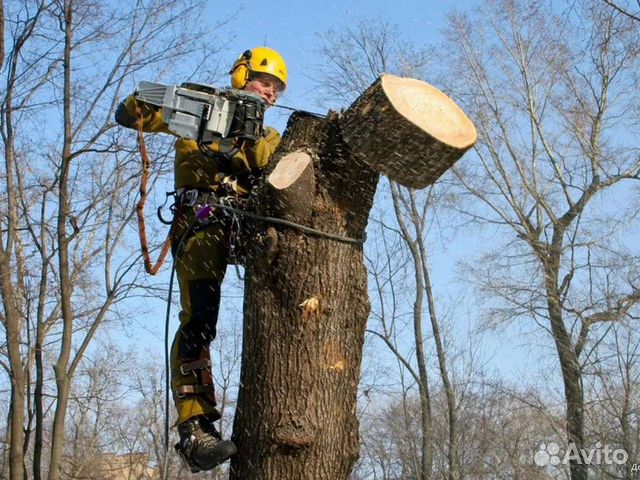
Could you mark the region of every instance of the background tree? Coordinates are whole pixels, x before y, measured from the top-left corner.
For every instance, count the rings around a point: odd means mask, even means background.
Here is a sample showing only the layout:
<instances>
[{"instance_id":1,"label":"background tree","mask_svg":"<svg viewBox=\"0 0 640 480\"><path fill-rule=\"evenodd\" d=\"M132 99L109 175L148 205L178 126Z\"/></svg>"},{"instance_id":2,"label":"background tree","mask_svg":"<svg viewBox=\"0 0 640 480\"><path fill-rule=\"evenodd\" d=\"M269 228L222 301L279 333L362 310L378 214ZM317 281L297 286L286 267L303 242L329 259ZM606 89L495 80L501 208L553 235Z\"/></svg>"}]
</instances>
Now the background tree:
<instances>
[{"instance_id":1,"label":"background tree","mask_svg":"<svg viewBox=\"0 0 640 480\"><path fill-rule=\"evenodd\" d=\"M637 90L631 87L638 64L639 47L637 26L627 17L601 3L576 2L577 13L557 14L549 2L491 1L471 16L456 13L450 17L446 31L444 74L478 126L480 140L476 149L478 162L463 162L456 171L455 183L464 187L459 194L474 198L478 208L464 213L501 233L491 253L484 255L473 270L482 292L497 302L489 309L493 325L517 319L533 321L551 336L563 378L568 441L580 448L586 447L584 367L593 361L594 347L605 337L613 324L621 321L640 301L640 280L637 275L638 256L625 245L625 237L635 223L636 211L621 206L610 208L609 199L630 194L627 184L639 178L640 162L637 146L632 140L637 124L632 116L638 103ZM572 480L587 479L587 469L584 462L571 462Z\"/></svg>"},{"instance_id":2,"label":"background tree","mask_svg":"<svg viewBox=\"0 0 640 480\"><path fill-rule=\"evenodd\" d=\"M595 467L603 478L614 477L629 479L634 478L633 466L638 456L640 445L640 340L636 325L637 317L624 319L612 325L607 335L594 351L592 360L585 366L585 388L592 392L591 403L588 407L587 431L596 435L601 444L610 446L614 449L622 449L628 454L628 461L622 465L599 465Z\"/></svg>"},{"instance_id":3,"label":"background tree","mask_svg":"<svg viewBox=\"0 0 640 480\"><path fill-rule=\"evenodd\" d=\"M640 1L635 0L635 2L630 0L626 2L616 2L609 0L602 0L613 8L627 16L633 20L640 22Z\"/></svg>"},{"instance_id":4,"label":"background tree","mask_svg":"<svg viewBox=\"0 0 640 480\"><path fill-rule=\"evenodd\" d=\"M1 132L4 160L0 214L0 292L3 307L0 317L7 340L7 362L1 363L11 381L10 470L12 479L25 478L25 454L33 444L33 477L39 479L48 468L49 479L59 478L66 431L65 421L73 379L100 325L119 319L127 310L114 308L144 285L135 250L136 241L128 237L140 166L129 141L124 142L112 119L115 106L133 87L132 75L148 72L158 78L173 61L206 45L208 53L214 52L210 32L196 30L185 20L202 6L199 2L165 2L141 0L127 6L80 0L49 1L16 1L4 6L9 44L3 76ZM52 363L55 373L54 421L48 447L51 459L44 461L45 386ZM197 69L201 65L184 63L184 68ZM156 165L156 173L162 172L162 164Z\"/></svg>"}]
</instances>

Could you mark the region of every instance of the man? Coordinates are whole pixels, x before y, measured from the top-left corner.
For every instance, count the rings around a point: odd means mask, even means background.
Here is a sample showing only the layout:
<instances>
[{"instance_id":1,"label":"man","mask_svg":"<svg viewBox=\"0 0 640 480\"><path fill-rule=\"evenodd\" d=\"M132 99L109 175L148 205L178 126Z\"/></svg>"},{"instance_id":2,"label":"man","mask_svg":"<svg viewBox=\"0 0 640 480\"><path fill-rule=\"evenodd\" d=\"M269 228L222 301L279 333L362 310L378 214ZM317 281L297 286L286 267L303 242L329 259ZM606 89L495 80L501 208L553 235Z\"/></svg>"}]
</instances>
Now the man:
<instances>
[{"instance_id":1,"label":"man","mask_svg":"<svg viewBox=\"0 0 640 480\"><path fill-rule=\"evenodd\" d=\"M178 206L172 227L173 253L180 291L181 310L180 325L173 342L171 354L172 391L178 414L177 422L180 441L175 447L179 455L190 465L192 472L212 469L236 453L236 447L231 440L223 441L212 423L221 418L216 406L210 361L209 344L215 337L220 298L220 288L227 266L229 227L222 217L190 232L189 227L194 224L195 207L191 206L201 198L224 191L231 184L238 196L247 196L252 186L252 180L266 165L280 141L280 135L273 128L266 128L262 137L256 141L233 139L214 141L204 146L210 151L203 152L195 140L180 138L175 142L175 187L178 194ZM244 52L235 62L230 72L232 87L257 94L269 105L274 103L287 85L287 67L280 54L269 48L259 47ZM127 128L138 128L140 121L143 131L170 133L158 108L136 100L135 94L126 98L116 110L116 121Z\"/></svg>"}]
</instances>

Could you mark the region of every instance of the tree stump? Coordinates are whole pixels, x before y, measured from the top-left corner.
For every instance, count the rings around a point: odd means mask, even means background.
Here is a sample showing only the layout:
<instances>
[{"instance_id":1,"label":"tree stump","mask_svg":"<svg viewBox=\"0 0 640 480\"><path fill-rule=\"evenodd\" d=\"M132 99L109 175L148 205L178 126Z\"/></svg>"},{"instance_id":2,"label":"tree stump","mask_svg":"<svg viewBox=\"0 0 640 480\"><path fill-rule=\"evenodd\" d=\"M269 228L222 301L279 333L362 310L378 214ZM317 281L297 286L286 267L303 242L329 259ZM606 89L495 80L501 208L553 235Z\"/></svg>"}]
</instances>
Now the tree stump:
<instances>
[{"instance_id":1,"label":"tree stump","mask_svg":"<svg viewBox=\"0 0 640 480\"><path fill-rule=\"evenodd\" d=\"M362 243L346 243L302 232L290 227L253 223L247 236L243 345L241 380L233 437L239 452L232 460L231 480L343 480L348 477L358 456L359 440L356 406L365 329L370 309ZM326 120L294 113L290 119L281 144L273 158L264 183L255 190L255 210L262 214L279 216L325 232L358 239L363 238L381 170L405 184L419 184L436 179L446 166L465 152L461 140L453 146L444 146L452 139L426 122L419 125L415 111L391 110L379 80L342 116L332 113ZM388 155L394 145L407 140L412 148L396 145L395 151L404 152L401 156ZM407 175L403 166L407 162L415 168L414 175ZM393 133L380 131L383 122L390 128L395 125ZM434 156L436 152L444 152L445 160Z\"/></svg>"}]
</instances>

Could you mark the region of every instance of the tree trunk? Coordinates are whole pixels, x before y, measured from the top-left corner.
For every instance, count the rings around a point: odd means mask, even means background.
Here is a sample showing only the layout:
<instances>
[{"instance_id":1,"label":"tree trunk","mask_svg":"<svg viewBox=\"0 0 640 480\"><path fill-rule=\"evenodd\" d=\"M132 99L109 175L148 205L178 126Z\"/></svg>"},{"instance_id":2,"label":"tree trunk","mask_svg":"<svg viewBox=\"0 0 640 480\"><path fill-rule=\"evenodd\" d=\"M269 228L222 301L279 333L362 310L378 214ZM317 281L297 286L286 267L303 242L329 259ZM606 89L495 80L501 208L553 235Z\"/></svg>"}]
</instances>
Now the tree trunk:
<instances>
[{"instance_id":1,"label":"tree trunk","mask_svg":"<svg viewBox=\"0 0 640 480\"><path fill-rule=\"evenodd\" d=\"M5 320L4 318L9 364L9 368L7 372L10 376L11 384L10 409L9 469L11 480L23 480L24 471L24 456L23 452L24 432L23 428L25 400L25 374L21 354L21 330L23 322L15 302L15 296L10 275L11 270L9 257L0 245L0 292L2 297Z\"/></svg>"},{"instance_id":2,"label":"tree trunk","mask_svg":"<svg viewBox=\"0 0 640 480\"><path fill-rule=\"evenodd\" d=\"M356 404L365 328L370 308L362 245L266 223L253 225L247 236L244 331L241 379L233 436L239 451L232 461L230 479L275 480L339 480L348 478L360 450ZM291 118L266 183L255 190L255 209L260 213L285 219L329 233L362 240L380 172L403 184L422 184L433 181L474 143L475 129L461 111L442 93L420 81L386 76L374 83L341 117L334 114L323 120L294 113ZM428 106L437 105L441 114L425 115L434 109ZM464 133L446 134L445 129ZM411 97L411 106L401 102Z\"/></svg>"},{"instance_id":3,"label":"tree trunk","mask_svg":"<svg viewBox=\"0 0 640 480\"><path fill-rule=\"evenodd\" d=\"M564 323L557 279L558 277L559 261L550 260L545 267L545 278L550 322L561 368L565 392L566 408L566 428L569 443L575 447L575 451L581 456L581 461L570 460L570 468L571 480L587 480L588 474L586 459L582 458L582 451L584 447L584 404L580 363Z\"/></svg>"},{"instance_id":4,"label":"tree trunk","mask_svg":"<svg viewBox=\"0 0 640 480\"><path fill-rule=\"evenodd\" d=\"M449 434L448 457L448 465L449 469L448 476L448 480L459 480L462 478L460 468L460 459L458 442L457 421L458 414L457 410L454 387L449 377L449 372L446 359L446 353L435 308L435 299L430 278L429 263L424 242L421 236L417 236L417 241L419 249L421 262L421 266L417 265L415 268L422 268L423 272L425 287L429 309L429 313L438 360L439 368L447 403Z\"/></svg>"},{"instance_id":5,"label":"tree trunk","mask_svg":"<svg viewBox=\"0 0 640 480\"><path fill-rule=\"evenodd\" d=\"M367 293L367 275L364 267L362 245L345 243L301 233L292 228L278 228L276 245L266 252L259 241L254 241L246 264L245 315L241 384L233 435L240 451L232 463L233 479L346 479L358 457L359 443L356 403L365 327L370 308ZM363 237L379 174L350 156L340 137L337 118L324 120L294 115L290 120L280 151L283 155L298 150L309 152L314 162L306 167L315 179L316 190L308 191L299 188L299 199L292 193L278 196L272 187L260 189L257 202L260 212L271 214L274 202L295 214L298 221L323 231L358 238Z\"/></svg>"},{"instance_id":6,"label":"tree trunk","mask_svg":"<svg viewBox=\"0 0 640 480\"><path fill-rule=\"evenodd\" d=\"M10 480L24 480L25 471L24 470L24 453L23 449L24 439L24 408L25 402L24 383L24 379L23 375L16 375L14 369L14 377L12 381L10 412L11 410L10 446Z\"/></svg>"},{"instance_id":7,"label":"tree trunk","mask_svg":"<svg viewBox=\"0 0 640 480\"><path fill-rule=\"evenodd\" d=\"M413 239L403 218L400 205L401 201L397 186L391 183L392 200L397 220L403 237L410 251L414 266L414 278L416 289L413 310L413 328L415 351L415 359L418 369L418 376L416 380L419 390L421 421L420 471L420 480L431 480L433 472L433 461L434 457L433 446L433 426L426 355L424 349L424 337L422 329L424 295L426 290L424 271L421 267L422 261L418 247L417 240ZM421 229L414 224L417 235L421 235Z\"/></svg>"},{"instance_id":8,"label":"tree trunk","mask_svg":"<svg viewBox=\"0 0 640 480\"><path fill-rule=\"evenodd\" d=\"M36 382L34 393L35 413L35 432L33 462L33 476L34 480L42 480L42 459L44 423L43 392L44 383L43 352L42 347L43 341L42 336L42 326L40 321L37 328L37 334L35 350Z\"/></svg>"},{"instance_id":9,"label":"tree trunk","mask_svg":"<svg viewBox=\"0 0 640 480\"><path fill-rule=\"evenodd\" d=\"M24 323L24 318L16 303L17 296L13 287L11 275L11 261L7 252L11 247L12 240L8 240L8 249L4 249L4 244L0 243L0 294L3 302L4 326L6 333L7 354L9 362L8 372L11 383L10 410L9 470L11 480L24 480L24 413L25 407L26 373L21 354L22 336L22 330ZM13 159L11 152L6 153L8 163ZM14 197L10 194L9 204L11 208ZM10 226L17 225L12 220ZM8 190L12 193L12 189L10 185ZM11 172L9 165L6 171ZM9 175L7 182L10 184ZM10 230L9 235L14 234Z\"/></svg>"},{"instance_id":10,"label":"tree trunk","mask_svg":"<svg viewBox=\"0 0 640 480\"><path fill-rule=\"evenodd\" d=\"M12 277L13 267L11 258L15 250L15 233L18 226L17 191L14 182L15 168L15 140L13 128L13 110L7 107L2 114L2 136L4 149L6 184L7 219L6 230L7 239L2 238L4 233L0 230L0 294L3 306L2 318L6 334L6 346L9 365L8 373L11 381L10 416L9 468L11 480L24 480L24 454L23 450L24 434L24 418L26 383L26 373L22 358L22 331L25 321L24 316L19 307L18 300L22 296L16 294ZM13 90L8 88L5 101L7 105L12 105ZM1 45L4 51L4 38ZM2 14L4 18L4 11L2 6Z\"/></svg>"},{"instance_id":11,"label":"tree trunk","mask_svg":"<svg viewBox=\"0 0 640 480\"><path fill-rule=\"evenodd\" d=\"M632 398L633 381L630 382L629 371L629 365L626 363L625 368L626 370L623 379L623 387L624 395L621 413L619 419L622 433L622 437L621 441L622 447L628 454L629 459L634 459L638 458L635 453L636 451L632 437L633 428L630 421L633 416L633 403ZM635 471L633 461L630 460L625 463L623 479L627 480L631 480Z\"/></svg>"},{"instance_id":12,"label":"tree trunk","mask_svg":"<svg viewBox=\"0 0 640 480\"><path fill-rule=\"evenodd\" d=\"M69 246L71 240L67 233L67 224L69 220L70 206L68 187L70 167L72 138L71 103L71 72L72 68L71 61L73 0L65 0L64 5L65 46L63 59L64 73L64 89L63 100L64 134L59 183L57 231L60 294L63 324L60 352L54 370L56 379L57 393L54 421L51 436L51 451L48 480L59 480L65 436L65 424L71 380L67 370L73 346L72 338L73 334L73 328L72 287L70 277Z\"/></svg>"}]
</instances>

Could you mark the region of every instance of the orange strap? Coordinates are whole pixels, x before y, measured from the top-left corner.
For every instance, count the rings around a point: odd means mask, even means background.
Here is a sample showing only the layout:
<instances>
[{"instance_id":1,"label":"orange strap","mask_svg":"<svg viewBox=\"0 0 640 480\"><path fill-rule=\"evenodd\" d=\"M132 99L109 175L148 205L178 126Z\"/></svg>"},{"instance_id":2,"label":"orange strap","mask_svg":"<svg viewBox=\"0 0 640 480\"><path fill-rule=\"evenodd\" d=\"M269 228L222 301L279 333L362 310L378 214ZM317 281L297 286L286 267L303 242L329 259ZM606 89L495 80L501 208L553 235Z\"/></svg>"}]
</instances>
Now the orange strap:
<instances>
[{"instance_id":1,"label":"orange strap","mask_svg":"<svg viewBox=\"0 0 640 480\"><path fill-rule=\"evenodd\" d=\"M171 241L173 226L169 231L167 237L163 243L159 257L156 263L152 265L152 263L149 251L144 218L144 206L147 196L147 186L149 171L151 166L143 136L142 125L142 114L140 108L137 106L136 111L138 131L138 141L142 164L142 173L140 186L139 190L140 198L136 206L140 244L143 256L145 269L147 273L154 275L158 272L165 260L171 246Z\"/></svg>"}]
</instances>

